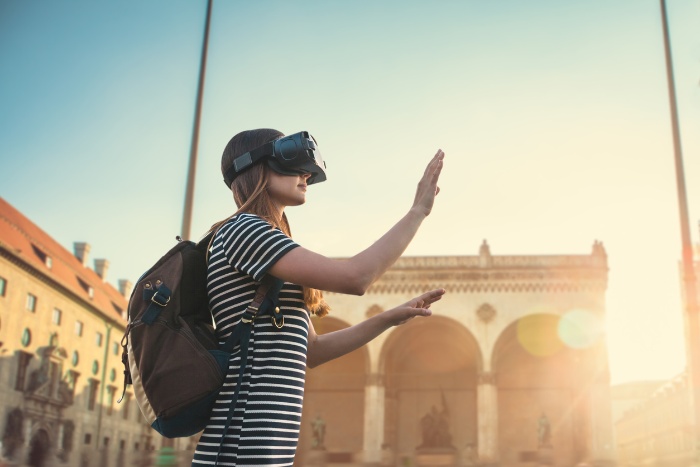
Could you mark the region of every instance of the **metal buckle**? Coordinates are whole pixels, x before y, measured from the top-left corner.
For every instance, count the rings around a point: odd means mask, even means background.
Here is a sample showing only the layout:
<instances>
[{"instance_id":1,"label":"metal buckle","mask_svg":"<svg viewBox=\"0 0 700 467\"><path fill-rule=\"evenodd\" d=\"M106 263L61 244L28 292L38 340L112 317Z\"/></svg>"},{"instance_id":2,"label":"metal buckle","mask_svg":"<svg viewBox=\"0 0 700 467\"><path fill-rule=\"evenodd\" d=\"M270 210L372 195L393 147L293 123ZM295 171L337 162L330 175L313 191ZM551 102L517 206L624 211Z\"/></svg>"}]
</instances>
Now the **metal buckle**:
<instances>
[{"instance_id":1,"label":"metal buckle","mask_svg":"<svg viewBox=\"0 0 700 467\"><path fill-rule=\"evenodd\" d=\"M162 307L166 306L169 302L171 297L167 296L165 301L163 304L162 299L160 294L159 296L159 291L156 290L154 294L151 298L151 301L156 304ZM156 298L157 297L161 300L157 300Z\"/></svg>"},{"instance_id":2,"label":"metal buckle","mask_svg":"<svg viewBox=\"0 0 700 467\"><path fill-rule=\"evenodd\" d=\"M245 311L253 310L252 318L248 319L242 316L241 321L244 323L251 323L255 318L258 312L258 308L253 306L248 306ZM245 312L244 311L244 316L245 314Z\"/></svg>"}]
</instances>

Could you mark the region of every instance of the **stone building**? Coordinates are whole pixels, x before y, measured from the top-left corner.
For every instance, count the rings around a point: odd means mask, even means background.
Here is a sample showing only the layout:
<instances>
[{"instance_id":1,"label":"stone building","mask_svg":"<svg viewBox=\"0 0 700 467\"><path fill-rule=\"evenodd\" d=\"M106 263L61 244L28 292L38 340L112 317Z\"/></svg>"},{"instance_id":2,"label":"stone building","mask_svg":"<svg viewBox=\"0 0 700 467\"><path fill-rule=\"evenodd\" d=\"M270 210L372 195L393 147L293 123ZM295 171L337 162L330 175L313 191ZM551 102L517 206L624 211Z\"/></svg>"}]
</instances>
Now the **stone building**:
<instances>
[{"instance_id":1,"label":"stone building","mask_svg":"<svg viewBox=\"0 0 700 467\"><path fill-rule=\"evenodd\" d=\"M693 443L693 429L691 393L687 377L685 373L661 385L645 400L628 409L615 423L620 467L646 466L663 467L688 467L694 465L697 455Z\"/></svg>"},{"instance_id":2,"label":"stone building","mask_svg":"<svg viewBox=\"0 0 700 467\"><path fill-rule=\"evenodd\" d=\"M419 465L498 465L504 467L542 464L571 467L588 461L589 465L614 465L616 458L610 402L608 360L603 328L608 267L606 251L597 240L590 255L544 256L494 256L485 242L476 256L426 257L403 257L362 297L326 294L333 311L326 317L313 320L318 333L332 332L357 323L432 288L443 287L448 293L435 306L431 318L418 318L390 330L357 351L307 372L302 432L297 457L298 466L318 463L410 466ZM313 429L320 425L323 429L320 434Z\"/></svg>"},{"instance_id":3,"label":"stone building","mask_svg":"<svg viewBox=\"0 0 700 467\"><path fill-rule=\"evenodd\" d=\"M124 396L124 400L117 405L123 386L120 340L125 330L127 299L131 287L128 281L120 281L120 291L105 281L109 262L101 259L94 260L94 270L88 267L90 245L76 242L73 255L0 197L0 432L3 456L17 465L46 466L64 465L77 466L131 466L150 450L162 446L163 440L144 422L130 389ZM190 440L177 440L186 447Z\"/></svg>"},{"instance_id":4,"label":"stone building","mask_svg":"<svg viewBox=\"0 0 700 467\"><path fill-rule=\"evenodd\" d=\"M620 467L646 466L661 467L687 467L697 465L700 460L700 454L694 440L694 434L698 428L693 419L693 410L694 404L692 387L688 372L685 372L662 384L648 397L626 410L620 418L615 420ZM698 286L700 290L700 244L696 244L693 264ZM690 346L694 344L689 341L688 322L685 299L685 292L683 297L686 338L686 352L690 352ZM683 266L679 265L680 278L683 278ZM691 361L689 356L686 361Z\"/></svg>"}]
</instances>

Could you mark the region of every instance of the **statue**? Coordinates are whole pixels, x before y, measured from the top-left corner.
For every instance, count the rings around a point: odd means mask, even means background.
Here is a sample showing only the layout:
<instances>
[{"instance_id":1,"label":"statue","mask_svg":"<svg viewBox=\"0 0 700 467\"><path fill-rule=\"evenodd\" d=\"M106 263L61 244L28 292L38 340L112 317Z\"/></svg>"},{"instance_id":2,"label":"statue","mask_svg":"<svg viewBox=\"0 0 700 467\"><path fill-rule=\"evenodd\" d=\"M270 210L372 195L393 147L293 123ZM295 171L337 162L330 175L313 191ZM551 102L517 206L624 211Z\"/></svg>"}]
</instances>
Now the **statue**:
<instances>
[{"instance_id":1,"label":"statue","mask_svg":"<svg viewBox=\"0 0 700 467\"><path fill-rule=\"evenodd\" d=\"M433 405L429 413L422 417L420 423L422 434L422 443L417 449L444 448L453 448L451 441L451 436L449 433L449 424L448 426L449 413L443 392L442 397L442 410L440 411Z\"/></svg>"},{"instance_id":2,"label":"statue","mask_svg":"<svg viewBox=\"0 0 700 467\"><path fill-rule=\"evenodd\" d=\"M313 439L312 442L312 449L316 449L321 450L325 449L324 442L326 428L326 424L324 420L318 414L316 419L311 422Z\"/></svg>"},{"instance_id":3,"label":"statue","mask_svg":"<svg viewBox=\"0 0 700 467\"><path fill-rule=\"evenodd\" d=\"M550 446L551 436L551 429L550 424L548 419L543 412L538 422L538 447L546 447Z\"/></svg>"},{"instance_id":4,"label":"statue","mask_svg":"<svg viewBox=\"0 0 700 467\"><path fill-rule=\"evenodd\" d=\"M481 256L491 256L490 247L488 244L486 239L484 239L481 246L480 245L479 254Z\"/></svg>"}]
</instances>

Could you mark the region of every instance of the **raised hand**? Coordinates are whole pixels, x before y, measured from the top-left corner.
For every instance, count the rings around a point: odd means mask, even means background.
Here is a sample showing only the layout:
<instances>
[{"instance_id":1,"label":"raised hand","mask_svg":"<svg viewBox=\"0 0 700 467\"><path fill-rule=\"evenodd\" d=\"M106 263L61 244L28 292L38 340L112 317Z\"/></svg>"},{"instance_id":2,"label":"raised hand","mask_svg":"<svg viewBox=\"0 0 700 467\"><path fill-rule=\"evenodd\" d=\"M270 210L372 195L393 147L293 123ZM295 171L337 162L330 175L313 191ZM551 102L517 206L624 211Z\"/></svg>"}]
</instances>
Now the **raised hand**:
<instances>
[{"instance_id":1,"label":"raised hand","mask_svg":"<svg viewBox=\"0 0 700 467\"><path fill-rule=\"evenodd\" d=\"M436 289L425 293L395 308L386 311L382 313L390 326L395 326L403 324L417 316L430 316L433 312L429 309L431 304L441 299L445 293L445 289Z\"/></svg>"},{"instance_id":2,"label":"raised hand","mask_svg":"<svg viewBox=\"0 0 700 467\"><path fill-rule=\"evenodd\" d=\"M440 189L437 185L440 174L443 166L444 153L440 148L427 166L421 180L419 181L412 209L414 209L426 216L430 214L434 203L435 196L439 193Z\"/></svg>"}]
</instances>

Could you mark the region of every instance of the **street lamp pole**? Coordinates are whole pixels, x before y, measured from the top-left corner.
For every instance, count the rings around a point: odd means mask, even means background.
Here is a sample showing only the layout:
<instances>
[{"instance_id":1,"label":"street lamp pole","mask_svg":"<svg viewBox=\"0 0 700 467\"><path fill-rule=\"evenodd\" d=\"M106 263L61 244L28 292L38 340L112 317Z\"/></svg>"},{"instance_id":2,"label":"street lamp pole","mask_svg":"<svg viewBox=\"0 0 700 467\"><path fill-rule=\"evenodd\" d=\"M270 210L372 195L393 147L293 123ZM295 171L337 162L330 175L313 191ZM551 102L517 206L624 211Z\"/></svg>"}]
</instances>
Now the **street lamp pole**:
<instances>
[{"instance_id":1,"label":"street lamp pole","mask_svg":"<svg viewBox=\"0 0 700 467\"><path fill-rule=\"evenodd\" d=\"M212 5L212 0L208 0L204 37L200 66L198 88L196 102L195 116L191 146L187 180L181 237L186 240L190 239L193 202L197 159L197 154L201 113L205 78L208 43L210 24Z\"/></svg>"},{"instance_id":2,"label":"street lamp pole","mask_svg":"<svg viewBox=\"0 0 700 467\"><path fill-rule=\"evenodd\" d=\"M691 399L693 419L693 446L696 456L700 451L700 310L698 306L697 284L693 261L693 250L690 235L687 200L676 98L666 4L665 0L660 0L663 30L666 66L674 147L677 188L680 216L682 244L682 259L683 281L685 311L687 315L687 353L688 359L687 368L691 392ZM692 459L697 464L700 459Z\"/></svg>"}]
</instances>

